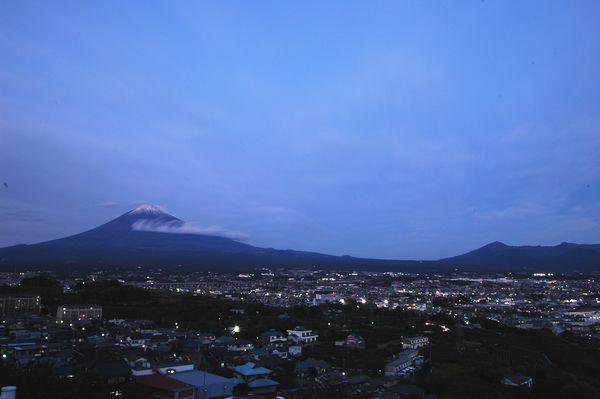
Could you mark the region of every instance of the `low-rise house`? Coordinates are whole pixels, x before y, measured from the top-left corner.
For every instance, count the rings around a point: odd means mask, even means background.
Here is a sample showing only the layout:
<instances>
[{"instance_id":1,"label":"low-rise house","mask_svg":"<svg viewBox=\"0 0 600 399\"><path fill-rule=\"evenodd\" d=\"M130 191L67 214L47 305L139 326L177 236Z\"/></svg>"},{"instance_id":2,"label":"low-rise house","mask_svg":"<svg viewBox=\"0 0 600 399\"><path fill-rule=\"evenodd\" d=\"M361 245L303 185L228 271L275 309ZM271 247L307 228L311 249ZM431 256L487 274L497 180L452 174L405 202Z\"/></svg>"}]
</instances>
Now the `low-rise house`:
<instances>
[{"instance_id":1,"label":"low-rise house","mask_svg":"<svg viewBox=\"0 0 600 399\"><path fill-rule=\"evenodd\" d=\"M197 339L193 339L191 340L187 340L181 343L180 347L184 352L189 353L200 352L208 347L209 343L205 343L203 340Z\"/></svg>"},{"instance_id":2,"label":"low-rise house","mask_svg":"<svg viewBox=\"0 0 600 399\"><path fill-rule=\"evenodd\" d=\"M278 331L274 330L270 330L261 334L260 339L261 344L265 345L272 344L283 344L287 342L287 337L282 333Z\"/></svg>"},{"instance_id":3,"label":"low-rise house","mask_svg":"<svg viewBox=\"0 0 600 399\"><path fill-rule=\"evenodd\" d=\"M205 399L230 397L232 395L234 382L232 379L201 371L195 370L185 372L163 375L155 374L146 376L136 377L136 382L149 387L154 391L155 397L161 398L178 399Z\"/></svg>"},{"instance_id":4,"label":"low-rise house","mask_svg":"<svg viewBox=\"0 0 600 399\"><path fill-rule=\"evenodd\" d=\"M236 375L241 378L244 382L249 383L256 379L262 378L266 378L272 374L272 370L259 366L253 362L247 362L246 364L238 366L233 367L233 370Z\"/></svg>"},{"instance_id":5,"label":"low-rise house","mask_svg":"<svg viewBox=\"0 0 600 399\"><path fill-rule=\"evenodd\" d=\"M21 343L9 343L0 345L0 352L3 358L11 358L20 361L20 364L26 364L35 357L39 357L47 350L47 346L33 342L25 342Z\"/></svg>"},{"instance_id":6,"label":"low-rise house","mask_svg":"<svg viewBox=\"0 0 600 399\"><path fill-rule=\"evenodd\" d=\"M195 367L193 363L180 358L174 359L170 361L159 361L151 362L141 357L132 364L130 363L132 375L137 376L156 374L171 374L180 372L191 371L195 369Z\"/></svg>"},{"instance_id":7,"label":"low-rise house","mask_svg":"<svg viewBox=\"0 0 600 399\"><path fill-rule=\"evenodd\" d=\"M214 334L210 333L198 333L197 335L196 333L197 339L205 345L209 345L210 344L216 340L216 336Z\"/></svg>"},{"instance_id":8,"label":"low-rise house","mask_svg":"<svg viewBox=\"0 0 600 399\"><path fill-rule=\"evenodd\" d=\"M274 356L277 356L282 359L288 359L289 351L282 347L283 348L280 348L277 347L270 350L270 354Z\"/></svg>"},{"instance_id":9,"label":"low-rise house","mask_svg":"<svg viewBox=\"0 0 600 399\"><path fill-rule=\"evenodd\" d=\"M125 322L125 325L130 328L138 331L152 329L156 327L156 322L152 320L130 320Z\"/></svg>"},{"instance_id":10,"label":"low-rise house","mask_svg":"<svg viewBox=\"0 0 600 399\"><path fill-rule=\"evenodd\" d=\"M46 331L50 342L65 343L71 342L74 338L75 334L74 330L70 328L50 328Z\"/></svg>"},{"instance_id":11,"label":"low-rise house","mask_svg":"<svg viewBox=\"0 0 600 399\"><path fill-rule=\"evenodd\" d=\"M152 391L154 398L165 399L195 399L194 394L194 386L178 380L169 377L164 375L154 374L149 374L151 375L138 376L134 378L136 383L149 387Z\"/></svg>"},{"instance_id":12,"label":"low-rise house","mask_svg":"<svg viewBox=\"0 0 600 399\"><path fill-rule=\"evenodd\" d=\"M173 347L173 345L170 341L166 340L157 340L151 339L147 346L147 347L153 350L160 352L168 352L172 351Z\"/></svg>"},{"instance_id":13,"label":"low-rise house","mask_svg":"<svg viewBox=\"0 0 600 399\"><path fill-rule=\"evenodd\" d=\"M9 331L9 335L14 337L14 341L19 342L25 342L38 341L41 339L42 335L40 331L37 331L25 329L15 329Z\"/></svg>"},{"instance_id":14,"label":"low-rise house","mask_svg":"<svg viewBox=\"0 0 600 399\"><path fill-rule=\"evenodd\" d=\"M233 391L234 380L206 372L196 370L180 373L176 373L169 376L171 378L188 384L194 386L195 394L194 398L199 399L224 398L232 395Z\"/></svg>"},{"instance_id":15,"label":"low-rise house","mask_svg":"<svg viewBox=\"0 0 600 399\"><path fill-rule=\"evenodd\" d=\"M364 349L365 347L365 341L362 336L356 333L355 333L348 335L345 341L345 346L349 348L358 349Z\"/></svg>"},{"instance_id":16,"label":"low-rise house","mask_svg":"<svg viewBox=\"0 0 600 399\"><path fill-rule=\"evenodd\" d=\"M300 377L321 375L326 373L332 369L332 367L329 363L324 360L319 360L311 358L301 361L297 362L295 368L296 375L300 376Z\"/></svg>"},{"instance_id":17,"label":"low-rise house","mask_svg":"<svg viewBox=\"0 0 600 399\"><path fill-rule=\"evenodd\" d=\"M53 366L52 371L53 375L61 379L66 378L73 378L79 376L81 373L81 369L78 365L64 364L58 363Z\"/></svg>"},{"instance_id":18,"label":"low-rise house","mask_svg":"<svg viewBox=\"0 0 600 399\"><path fill-rule=\"evenodd\" d=\"M278 372L285 372L285 366L289 364L287 360L275 355L270 355L264 357L260 359L259 365L268 369L273 370L273 374L278 374Z\"/></svg>"},{"instance_id":19,"label":"low-rise house","mask_svg":"<svg viewBox=\"0 0 600 399\"><path fill-rule=\"evenodd\" d=\"M289 355L294 357L301 356L302 354L302 346L298 345L291 345L289 346L288 347L288 351Z\"/></svg>"},{"instance_id":20,"label":"low-rise house","mask_svg":"<svg viewBox=\"0 0 600 399\"><path fill-rule=\"evenodd\" d=\"M138 348L146 348L150 340L138 334L134 334L136 335L127 336L124 343L131 347Z\"/></svg>"},{"instance_id":21,"label":"low-rise house","mask_svg":"<svg viewBox=\"0 0 600 399\"><path fill-rule=\"evenodd\" d=\"M385 371L385 375L390 376L397 376L401 374L407 368L412 366L414 362L418 355L418 350L414 349L406 349L401 352L393 360L386 364Z\"/></svg>"},{"instance_id":22,"label":"low-rise house","mask_svg":"<svg viewBox=\"0 0 600 399\"><path fill-rule=\"evenodd\" d=\"M97 361L93 367L93 370L99 378L108 385L120 385L130 381L131 371L128 365L123 360L103 360L101 361Z\"/></svg>"},{"instance_id":23,"label":"low-rise house","mask_svg":"<svg viewBox=\"0 0 600 399\"><path fill-rule=\"evenodd\" d=\"M332 292L315 292L315 297L312 302L314 306L316 306L320 304L331 303L335 303L339 301L340 300L336 294Z\"/></svg>"},{"instance_id":24,"label":"low-rise house","mask_svg":"<svg viewBox=\"0 0 600 399\"><path fill-rule=\"evenodd\" d=\"M214 346L226 346L235 342L236 340L236 338L229 336L225 335L227 336L221 336L216 339L212 344Z\"/></svg>"},{"instance_id":25,"label":"low-rise house","mask_svg":"<svg viewBox=\"0 0 600 399\"><path fill-rule=\"evenodd\" d=\"M260 378L252 381L247 384L251 395L261 397L274 397L277 391L277 387L279 383L271 379L267 378Z\"/></svg>"},{"instance_id":26,"label":"low-rise house","mask_svg":"<svg viewBox=\"0 0 600 399\"><path fill-rule=\"evenodd\" d=\"M244 352L251 351L255 348L254 347L253 343L247 340L241 339L236 339L236 340L228 344L227 343L227 348L229 351L236 352Z\"/></svg>"},{"instance_id":27,"label":"low-rise house","mask_svg":"<svg viewBox=\"0 0 600 399\"><path fill-rule=\"evenodd\" d=\"M91 334L86 337L86 340L90 343L96 345L102 345L106 343L108 339L100 334Z\"/></svg>"},{"instance_id":28,"label":"low-rise house","mask_svg":"<svg viewBox=\"0 0 600 399\"><path fill-rule=\"evenodd\" d=\"M270 353L267 347L259 347L257 348L253 348L251 352L254 359L259 360L263 357L270 355Z\"/></svg>"},{"instance_id":29,"label":"low-rise house","mask_svg":"<svg viewBox=\"0 0 600 399\"><path fill-rule=\"evenodd\" d=\"M504 377L501 381L503 385L518 387L522 387L531 388L533 385L533 381L531 377L524 375L520 373L515 374L510 376Z\"/></svg>"}]
</instances>

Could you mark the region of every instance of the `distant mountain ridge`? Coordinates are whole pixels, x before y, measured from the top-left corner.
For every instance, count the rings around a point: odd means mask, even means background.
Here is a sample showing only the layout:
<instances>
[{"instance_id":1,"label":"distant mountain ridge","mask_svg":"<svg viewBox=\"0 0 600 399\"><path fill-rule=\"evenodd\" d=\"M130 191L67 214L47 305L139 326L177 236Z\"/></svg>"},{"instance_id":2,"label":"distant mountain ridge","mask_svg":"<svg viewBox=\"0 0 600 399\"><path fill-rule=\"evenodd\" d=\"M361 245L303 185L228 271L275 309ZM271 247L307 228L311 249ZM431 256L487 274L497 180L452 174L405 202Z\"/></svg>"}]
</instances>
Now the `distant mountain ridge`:
<instances>
[{"instance_id":1,"label":"distant mountain ridge","mask_svg":"<svg viewBox=\"0 0 600 399\"><path fill-rule=\"evenodd\" d=\"M146 267L180 268L187 270L240 270L259 267L342 269L389 271L434 271L463 270L493 272L512 271L580 271L585 272L600 271L600 244L591 245L564 243L553 247L533 246L509 246L497 241L465 254L436 261L390 260L357 258L349 256L335 256L311 252L257 247L223 236L198 233L183 221L153 205L140 205L134 209L96 228L72 236L30 245L17 245L0 249L0 267L5 269L17 267L38 268L74 268L79 269L117 267L123 268Z\"/></svg>"},{"instance_id":2,"label":"distant mountain ridge","mask_svg":"<svg viewBox=\"0 0 600 399\"><path fill-rule=\"evenodd\" d=\"M482 270L536 270L559 271L587 271L600 270L600 244L578 244L564 242L555 246L512 246L496 241L473 251L457 256L443 259L439 262L455 265L455 267Z\"/></svg>"}]
</instances>

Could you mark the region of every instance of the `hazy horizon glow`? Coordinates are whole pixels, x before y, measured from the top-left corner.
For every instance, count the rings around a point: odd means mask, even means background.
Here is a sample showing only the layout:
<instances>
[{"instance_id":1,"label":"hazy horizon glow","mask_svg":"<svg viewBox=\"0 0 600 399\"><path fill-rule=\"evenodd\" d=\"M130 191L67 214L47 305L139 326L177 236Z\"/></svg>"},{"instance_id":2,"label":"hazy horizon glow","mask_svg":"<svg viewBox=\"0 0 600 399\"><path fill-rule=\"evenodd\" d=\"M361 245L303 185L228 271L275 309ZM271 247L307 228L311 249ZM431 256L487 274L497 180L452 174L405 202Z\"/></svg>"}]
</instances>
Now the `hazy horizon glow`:
<instances>
[{"instance_id":1,"label":"hazy horizon glow","mask_svg":"<svg viewBox=\"0 0 600 399\"><path fill-rule=\"evenodd\" d=\"M535 1L391 2L141 2L35 2L8 0L0 6L0 246L55 239L95 227L145 202L159 205L197 229L218 228L221 234L236 233L251 245L378 258L433 259L455 255L496 240L511 244L553 245L562 242L600 243L600 4L596 1L558 2Z\"/></svg>"}]
</instances>

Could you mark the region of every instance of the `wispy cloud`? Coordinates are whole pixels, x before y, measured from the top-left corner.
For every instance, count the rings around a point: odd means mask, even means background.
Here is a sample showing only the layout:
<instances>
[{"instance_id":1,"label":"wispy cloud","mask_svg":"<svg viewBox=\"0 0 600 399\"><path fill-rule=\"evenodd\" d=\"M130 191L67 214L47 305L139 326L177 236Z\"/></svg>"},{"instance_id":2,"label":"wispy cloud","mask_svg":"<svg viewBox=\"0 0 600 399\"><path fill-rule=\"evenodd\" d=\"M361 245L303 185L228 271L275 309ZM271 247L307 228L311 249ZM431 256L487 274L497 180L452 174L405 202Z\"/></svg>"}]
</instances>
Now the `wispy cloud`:
<instances>
[{"instance_id":1,"label":"wispy cloud","mask_svg":"<svg viewBox=\"0 0 600 399\"><path fill-rule=\"evenodd\" d=\"M219 226L199 226L178 220L165 222L148 219L142 219L132 224L132 229L138 231L143 231L178 234L191 234L217 236L231 239L241 241L248 239L247 235L237 231L232 231Z\"/></svg>"}]
</instances>

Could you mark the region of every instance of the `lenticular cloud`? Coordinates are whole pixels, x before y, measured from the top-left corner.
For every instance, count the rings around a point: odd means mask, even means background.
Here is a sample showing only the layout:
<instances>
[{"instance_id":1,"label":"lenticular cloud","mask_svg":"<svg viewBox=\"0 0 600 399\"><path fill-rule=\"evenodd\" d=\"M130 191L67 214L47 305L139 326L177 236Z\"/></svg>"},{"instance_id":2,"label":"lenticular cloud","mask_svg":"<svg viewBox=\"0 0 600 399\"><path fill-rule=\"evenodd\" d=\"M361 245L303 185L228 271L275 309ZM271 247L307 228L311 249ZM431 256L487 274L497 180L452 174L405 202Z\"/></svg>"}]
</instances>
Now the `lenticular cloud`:
<instances>
[{"instance_id":1,"label":"lenticular cloud","mask_svg":"<svg viewBox=\"0 0 600 399\"><path fill-rule=\"evenodd\" d=\"M220 226L198 226L179 220L164 221L148 219L142 219L132 223L132 229L137 231L158 232L162 233L185 234L192 234L218 236L238 240L246 240L247 236L242 233L234 231L230 231Z\"/></svg>"}]
</instances>

